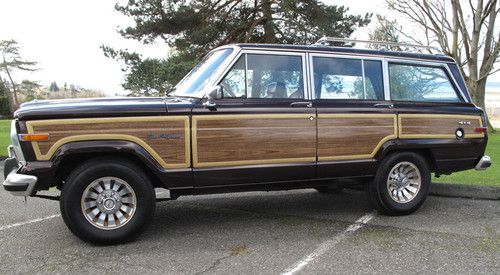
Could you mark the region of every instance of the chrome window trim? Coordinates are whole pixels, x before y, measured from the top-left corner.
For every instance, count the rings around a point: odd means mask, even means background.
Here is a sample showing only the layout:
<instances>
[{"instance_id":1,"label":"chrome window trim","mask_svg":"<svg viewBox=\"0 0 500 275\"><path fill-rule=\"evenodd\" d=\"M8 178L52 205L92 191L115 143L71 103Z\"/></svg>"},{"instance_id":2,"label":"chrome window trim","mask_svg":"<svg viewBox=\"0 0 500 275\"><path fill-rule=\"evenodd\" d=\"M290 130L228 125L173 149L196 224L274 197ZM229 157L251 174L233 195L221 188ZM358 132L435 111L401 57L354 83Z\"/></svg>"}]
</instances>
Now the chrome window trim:
<instances>
[{"instance_id":1,"label":"chrome window trim","mask_svg":"<svg viewBox=\"0 0 500 275\"><path fill-rule=\"evenodd\" d=\"M380 61L382 65L383 90L384 97L382 100L387 101L385 100L390 100L387 93L387 88L384 69L384 59L376 57L369 57L365 58L358 55L351 55L353 56L346 55L342 55L323 53L317 54L319 53L309 53L309 61L310 79L309 79L311 87L311 97L314 101L316 98L315 90L314 73L314 67L313 69L314 63L313 58L316 57L339 58L344 59L351 59L360 60L361 62L364 93L366 93L366 88L364 66L364 60L375 61ZM361 101L366 100L374 100L372 99L368 99L351 99L353 100L357 100ZM347 100L345 99L327 99L330 100Z\"/></svg>"},{"instance_id":2,"label":"chrome window trim","mask_svg":"<svg viewBox=\"0 0 500 275\"><path fill-rule=\"evenodd\" d=\"M418 66L419 65L431 67L440 68L445 71L446 76L452 85L459 98L463 102L467 103L471 103L465 95L465 94L456 81L451 71L448 66L443 63L423 61L409 61L398 59L388 58L386 59L387 63L387 74L389 78L389 63L395 63L409 65L414 65ZM434 102L432 101L421 101L424 102ZM392 95L390 95L390 100L392 100Z\"/></svg>"},{"instance_id":3,"label":"chrome window trim","mask_svg":"<svg viewBox=\"0 0 500 275\"><path fill-rule=\"evenodd\" d=\"M225 67L221 74L218 76L212 85L220 85L223 79L242 55L245 54L273 55L290 56L300 56L301 58L302 67L303 89L304 89L303 94L303 98L296 98L299 100L301 99L306 100L310 100L309 95L309 91L307 81L306 58L306 52L275 51L255 50L249 50L239 47L235 47L239 49L238 54L234 57L228 65L224 65Z\"/></svg>"},{"instance_id":4,"label":"chrome window trim","mask_svg":"<svg viewBox=\"0 0 500 275\"><path fill-rule=\"evenodd\" d=\"M361 67L362 73L363 89L363 100L366 100L366 81L365 74L364 59L361 59Z\"/></svg>"},{"instance_id":5,"label":"chrome window trim","mask_svg":"<svg viewBox=\"0 0 500 275\"><path fill-rule=\"evenodd\" d=\"M384 85L384 97L385 101L390 101L391 99L390 83L389 74L389 68L387 59L383 59L382 62L383 81Z\"/></svg>"},{"instance_id":6,"label":"chrome window trim","mask_svg":"<svg viewBox=\"0 0 500 275\"><path fill-rule=\"evenodd\" d=\"M312 101L314 97L313 96L312 82L313 76L313 71L311 70L312 68L310 64L310 58L309 53L306 53L305 65L306 65L306 73L305 79L307 79L306 83L307 85L308 94L307 96L307 100Z\"/></svg>"}]
</instances>

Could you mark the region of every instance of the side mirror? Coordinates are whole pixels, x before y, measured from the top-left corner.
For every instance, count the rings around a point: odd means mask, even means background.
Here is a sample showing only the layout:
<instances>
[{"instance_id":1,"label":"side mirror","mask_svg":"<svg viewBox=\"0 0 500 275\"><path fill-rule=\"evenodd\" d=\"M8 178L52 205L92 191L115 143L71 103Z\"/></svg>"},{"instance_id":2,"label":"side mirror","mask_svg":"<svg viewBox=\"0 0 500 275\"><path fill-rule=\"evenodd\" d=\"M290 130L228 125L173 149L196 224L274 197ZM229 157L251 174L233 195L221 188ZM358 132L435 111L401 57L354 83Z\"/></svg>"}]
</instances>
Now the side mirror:
<instances>
[{"instance_id":1,"label":"side mirror","mask_svg":"<svg viewBox=\"0 0 500 275\"><path fill-rule=\"evenodd\" d=\"M211 88L207 89L207 93L206 93L208 100L203 103L203 106L207 108L212 109L216 106L215 100L222 98L222 87L218 85L217 86L209 87Z\"/></svg>"}]
</instances>

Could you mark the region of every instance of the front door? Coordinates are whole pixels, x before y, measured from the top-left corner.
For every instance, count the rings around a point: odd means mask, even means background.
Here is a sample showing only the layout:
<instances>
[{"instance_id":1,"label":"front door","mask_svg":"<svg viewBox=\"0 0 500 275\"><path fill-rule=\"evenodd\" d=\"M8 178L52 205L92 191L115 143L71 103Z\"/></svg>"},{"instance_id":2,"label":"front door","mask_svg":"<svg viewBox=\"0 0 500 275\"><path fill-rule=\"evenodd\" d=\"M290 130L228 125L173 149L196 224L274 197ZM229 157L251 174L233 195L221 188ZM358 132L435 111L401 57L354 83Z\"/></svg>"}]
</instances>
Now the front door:
<instances>
[{"instance_id":1,"label":"front door","mask_svg":"<svg viewBox=\"0 0 500 275\"><path fill-rule=\"evenodd\" d=\"M194 178L196 187L260 183L310 179L315 178L316 146L316 113L308 97L304 79L305 73L305 55L300 53L278 54L255 52L244 52L238 59L220 82L223 97L215 101L216 106L208 108L201 105L193 110L192 125Z\"/></svg>"}]
</instances>

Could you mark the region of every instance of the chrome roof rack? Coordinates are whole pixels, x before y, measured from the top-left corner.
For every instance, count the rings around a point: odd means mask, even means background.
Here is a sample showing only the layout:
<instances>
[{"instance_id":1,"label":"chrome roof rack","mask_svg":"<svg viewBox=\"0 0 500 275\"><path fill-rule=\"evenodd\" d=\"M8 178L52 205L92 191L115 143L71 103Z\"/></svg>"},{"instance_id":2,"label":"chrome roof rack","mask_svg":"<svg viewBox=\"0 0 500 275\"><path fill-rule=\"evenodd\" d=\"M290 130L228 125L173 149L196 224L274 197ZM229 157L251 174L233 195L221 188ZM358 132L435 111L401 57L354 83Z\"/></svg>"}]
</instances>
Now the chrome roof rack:
<instances>
[{"instance_id":1,"label":"chrome roof rack","mask_svg":"<svg viewBox=\"0 0 500 275\"><path fill-rule=\"evenodd\" d=\"M368 40L351 39L347 38L331 37L323 37L317 41L314 45L329 46L333 46L334 43L361 43L369 45L375 45L382 46L378 49L383 50L391 50L391 48L397 47L401 48L404 47L406 52L409 48L420 49L424 49L428 51L432 54L438 54L442 55L442 51L436 47L405 43L393 42L384 41Z\"/></svg>"}]
</instances>

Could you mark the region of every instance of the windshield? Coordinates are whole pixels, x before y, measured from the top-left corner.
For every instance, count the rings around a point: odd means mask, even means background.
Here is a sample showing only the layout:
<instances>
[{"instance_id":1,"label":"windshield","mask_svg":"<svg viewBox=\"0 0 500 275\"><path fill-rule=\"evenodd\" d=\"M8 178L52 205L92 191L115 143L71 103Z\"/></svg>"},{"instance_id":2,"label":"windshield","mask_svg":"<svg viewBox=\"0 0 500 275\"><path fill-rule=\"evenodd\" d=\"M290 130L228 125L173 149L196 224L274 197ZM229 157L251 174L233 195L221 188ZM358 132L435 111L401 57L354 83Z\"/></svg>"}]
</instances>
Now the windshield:
<instances>
[{"instance_id":1,"label":"windshield","mask_svg":"<svg viewBox=\"0 0 500 275\"><path fill-rule=\"evenodd\" d=\"M177 84L173 92L168 95L170 96L180 96L199 97L203 96L201 93L206 87L209 83L211 83L216 74L215 73L224 60L233 52L233 49L227 48L229 49L223 49L211 52L206 56L204 58L198 65L194 67L182 81Z\"/></svg>"}]
</instances>

